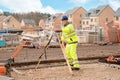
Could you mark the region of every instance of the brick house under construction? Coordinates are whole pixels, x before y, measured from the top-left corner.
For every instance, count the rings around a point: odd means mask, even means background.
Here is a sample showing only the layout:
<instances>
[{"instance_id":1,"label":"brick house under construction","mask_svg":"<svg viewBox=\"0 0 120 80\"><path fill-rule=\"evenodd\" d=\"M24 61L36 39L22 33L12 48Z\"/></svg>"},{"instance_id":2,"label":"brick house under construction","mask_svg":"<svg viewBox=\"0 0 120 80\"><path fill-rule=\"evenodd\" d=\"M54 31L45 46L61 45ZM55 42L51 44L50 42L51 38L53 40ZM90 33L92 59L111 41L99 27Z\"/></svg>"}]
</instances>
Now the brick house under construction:
<instances>
[{"instance_id":1,"label":"brick house under construction","mask_svg":"<svg viewBox=\"0 0 120 80\"><path fill-rule=\"evenodd\" d=\"M69 20L69 22L71 22L75 27L75 29L80 30L82 27L82 17L86 15L85 14L88 12L82 7L76 7L70 10L66 11L64 15L68 16Z\"/></svg>"},{"instance_id":2,"label":"brick house under construction","mask_svg":"<svg viewBox=\"0 0 120 80\"><path fill-rule=\"evenodd\" d=\"M119 7L115 13L115 17L114 20L115 24L119 29L120 27L120 9Z\"/></svg>"},{"instance_id":3,"label":"brick house under construction","mask_svg":"<svg viewBox=\"0 0 120 80\"><path fill-rule=\"evenodd\" d=\"M61 19L62 13L58 13L54 15L52 15L48 18L45 20L44 19L45 24L45 28L48 29L52 28L53 26L55 30L56 29L61 29Z\"/></svg>"},{"instance_id":4,"label":"brick house under construction","mask_svg":"<svg viewBox=\"0 0 120 80\"><path fill-rule=\"evenodd\" d=\"M95 9L90 9L87 13L82 19L82 28L85 29L89 29L90 30L96 27L101 26L105 26L103 25L107 22L113 21L115 11L114 13L114 10L108 5L102 5L104 6L99 6Z\"/></svg>"},{"instance_id":5,"label":"brick house under construction","mask_svg":"<svg viewBox=\"0 0 120 80\"><path fill-rule=\"evenodd\" d=\"M10 15L11 16L0 16L0 30L7 30L5 29L10 30L20 30L21 29L20 24L20 22L14 18L14 17Z\"/></svg>"},{"instance_id":6,"label":"brick house under construction","mask_svg":"<svg viewBox=\"0 0 120 80\"><path fill-rule=\"evenodd\" d=\"M30 29L36 29L36 24L34 20L28 19L22 19L21 24L21 29L25 30Z\"/></svg>"}]
</instances>

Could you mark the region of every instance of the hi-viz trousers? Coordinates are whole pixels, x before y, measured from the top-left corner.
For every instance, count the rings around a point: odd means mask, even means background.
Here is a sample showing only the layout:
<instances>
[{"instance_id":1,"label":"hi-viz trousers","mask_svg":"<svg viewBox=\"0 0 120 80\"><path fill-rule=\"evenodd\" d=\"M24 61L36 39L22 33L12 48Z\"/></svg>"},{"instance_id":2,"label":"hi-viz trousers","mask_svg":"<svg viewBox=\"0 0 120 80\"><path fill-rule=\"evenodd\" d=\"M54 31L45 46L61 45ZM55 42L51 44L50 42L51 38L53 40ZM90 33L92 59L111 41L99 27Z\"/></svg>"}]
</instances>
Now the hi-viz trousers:
<instances>
[{"instance_id":1,"label":"hi-viz trousers","mask_svg":"<svg viewBox=\"0 0 120 80\"><path fill-rule=\"evenodd\" d=\"M79 44L75 43L71 43L73 44L67 44L66 47L66 53L68 60L71 66L72 64L74 68L80 68L80 66L78 61L77 52L76 54L77 46Z\"/></svg>"}]
</instances>

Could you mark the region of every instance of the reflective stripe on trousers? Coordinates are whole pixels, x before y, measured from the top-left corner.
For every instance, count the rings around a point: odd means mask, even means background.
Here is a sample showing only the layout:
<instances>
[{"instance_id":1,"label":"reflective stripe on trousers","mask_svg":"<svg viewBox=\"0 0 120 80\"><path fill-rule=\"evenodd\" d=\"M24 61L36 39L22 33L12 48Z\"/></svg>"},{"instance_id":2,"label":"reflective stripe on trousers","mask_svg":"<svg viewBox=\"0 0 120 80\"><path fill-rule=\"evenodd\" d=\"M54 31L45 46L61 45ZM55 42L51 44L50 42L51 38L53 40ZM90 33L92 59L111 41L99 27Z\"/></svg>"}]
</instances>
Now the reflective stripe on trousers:
<instances>
[{"instance_id":1,"label":"reflective stripe on trousers","mask_svg":"<svg viewBox=\"0 0 120 80\"><path fill-rule=\"evenodd\" d=\"M67 44L66 47L66 54L71 65L71 63L74 65L76 65L76 63L78 68L79 66L79 64L77 55L76 51L77 45L77 43L73 43L75 44ZM72 60L72 61L71 62L71 60Z\"/></svg>"}]
</instances>

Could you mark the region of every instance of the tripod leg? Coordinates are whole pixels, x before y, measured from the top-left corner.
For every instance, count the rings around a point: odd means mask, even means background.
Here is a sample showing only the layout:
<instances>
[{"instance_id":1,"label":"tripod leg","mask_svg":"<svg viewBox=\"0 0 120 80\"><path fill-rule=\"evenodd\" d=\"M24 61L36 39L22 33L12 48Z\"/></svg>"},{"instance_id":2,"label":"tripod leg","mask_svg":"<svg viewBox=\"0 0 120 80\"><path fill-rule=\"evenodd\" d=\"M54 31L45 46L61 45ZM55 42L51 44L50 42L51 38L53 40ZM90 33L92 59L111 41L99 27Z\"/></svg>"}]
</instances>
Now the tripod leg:
<instances>
[{"instance_id":1,"label":"tripod leg","mask_svg":"<svg viewBox=\"0 0 120 80\"><path fill-rule=\"evenodd\" d=\"M47 59L46 48L44 50L45 55L45 59Z\"/></svg>"},{"instance_id":2,"label":"tripod leg","mask_svg":"<svg viewBox=\"0 0 120 80\"><path fill-rule=\"evenodd\" d=\"M39 60L36 66L35 67L35 71L37 69L41 61L41 59L39 59Z\"/></svg>"}]
</instances>

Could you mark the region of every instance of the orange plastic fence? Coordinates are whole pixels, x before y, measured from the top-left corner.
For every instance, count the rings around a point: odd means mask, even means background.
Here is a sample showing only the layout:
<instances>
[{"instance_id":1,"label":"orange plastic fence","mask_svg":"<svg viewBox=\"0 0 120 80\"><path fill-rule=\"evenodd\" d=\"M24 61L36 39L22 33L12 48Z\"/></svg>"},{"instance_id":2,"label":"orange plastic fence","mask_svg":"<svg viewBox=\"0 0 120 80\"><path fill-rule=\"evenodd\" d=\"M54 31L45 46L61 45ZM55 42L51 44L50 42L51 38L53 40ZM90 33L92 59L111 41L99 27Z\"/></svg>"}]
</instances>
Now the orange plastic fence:
<instances>
[{"instance_id":1,"label":"orange plastic fence","mask_svg":"<svg viewBox=\"0 0 120 80\"><path fill-rule=\"evenodd\" d=\"M112 21L108 23L107 22L105 27L106 29L106 42L120 42L120 30L118 30L118 27L114 25L114 22ZM114 27L113 28L113 26L114 26Z\"/></svg>"}]
</instances>

